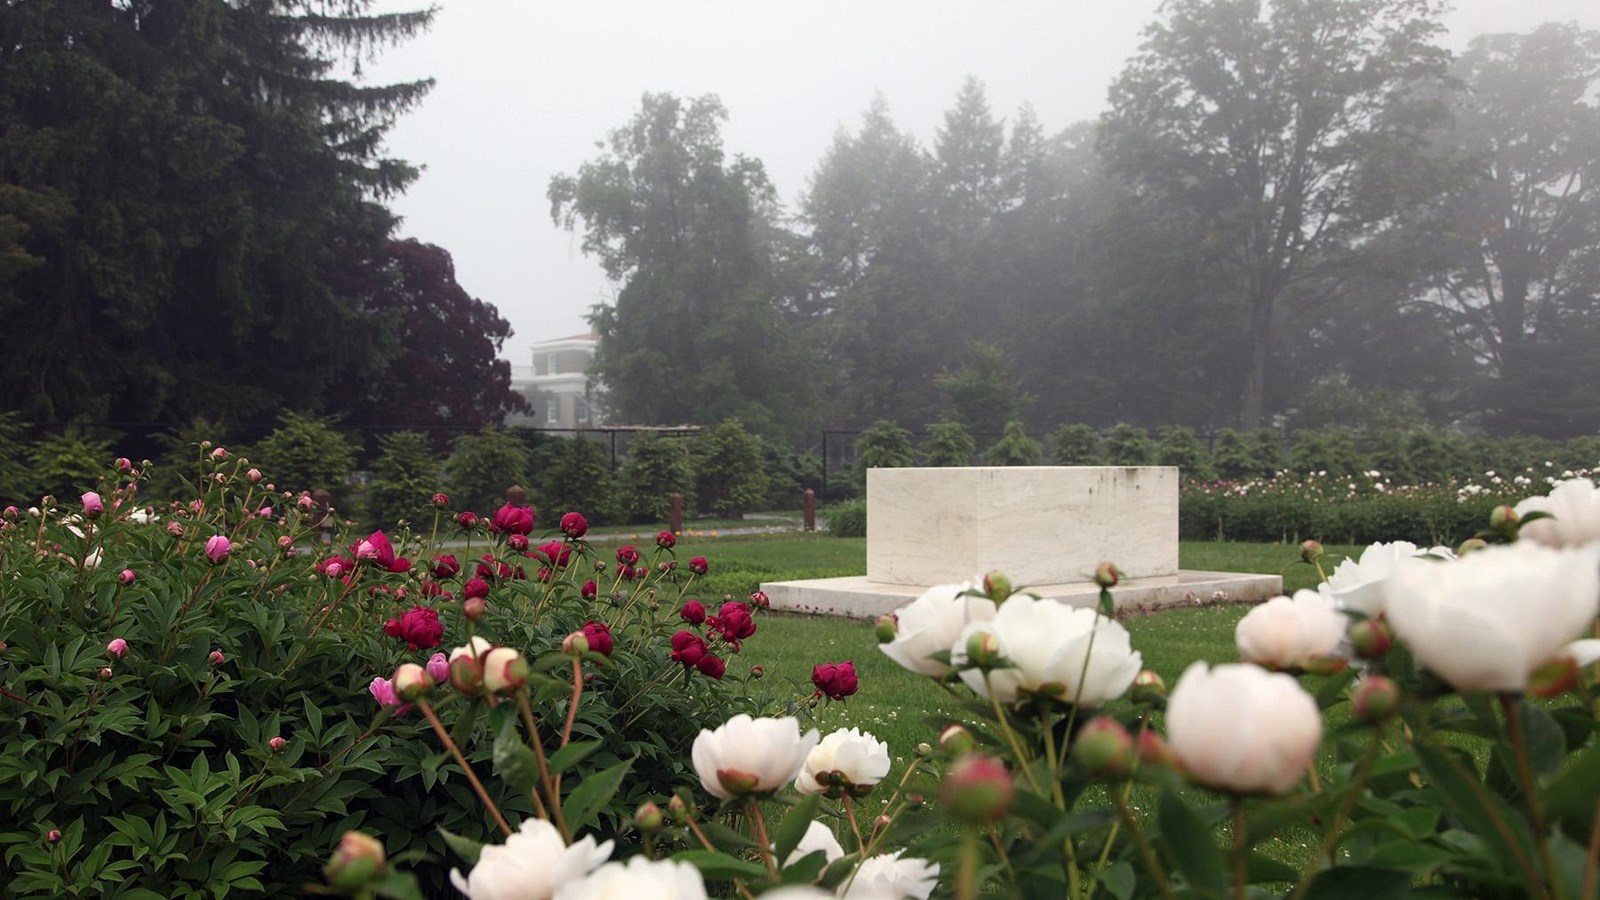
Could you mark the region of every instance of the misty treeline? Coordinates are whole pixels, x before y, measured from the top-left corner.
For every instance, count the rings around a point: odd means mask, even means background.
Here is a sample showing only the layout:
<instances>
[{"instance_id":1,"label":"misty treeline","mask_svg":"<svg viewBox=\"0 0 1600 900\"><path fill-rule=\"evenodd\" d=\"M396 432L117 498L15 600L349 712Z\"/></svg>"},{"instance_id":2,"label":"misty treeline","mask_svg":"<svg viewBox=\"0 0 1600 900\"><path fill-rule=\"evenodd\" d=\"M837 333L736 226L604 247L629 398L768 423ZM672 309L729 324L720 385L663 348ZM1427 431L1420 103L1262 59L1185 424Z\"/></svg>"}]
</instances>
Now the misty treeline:
<instances>
[{"instance_id":1,"label":"misty treeline","mask_svg":"<svg viewBox=\"0 0 1600 900\"><path fill-rule=\"evenodd\" d=\"M495 356L511 329L493 307L470 296L457 284L449 252L429 244L394 239L397 218L386 204L417 177L415 166L386 155L381 142L394 121L427 93L431 80L377 86L346 75L379 50L424 30L434 13L366 14L371 0L136 0L90 3L74 0L0 3L0 315L8 334L0 361L0 410L43 428L88 423L163 425L272 423L283 409L339 414L347 425L478 428L526 405L510 388L510 365Z\"/></svg>"},{"instance_id":2,"label":"misty treeline","mask_svg":"<svg viewBox=\"0 0 1600 900\"><path fill-rule=\"evenodd\" d=\"M855 427L890 419L915 428L947 418L987 434L1018 418L1039 433L1065 423L1254 427L1361 422L1364 407L1408 411L1415 423L1562 437L1600 430L1600 107L1600 35L1559 24L1478 38L1458 57L1441 48L1438 4L1419 0L1172 0L1114 84L1103 117L1049 134L1027 106L1008 116L992 110L979 81L963 85L927 146L899 126L881 97L833 140L794 208L782 208L759 160L725 153L719 129L729 115L716 98L647 94L633 120L611 133L599 156L548 187L555 221L579 232L621 290L591 315L602 342L597 363L613 422L704 423L737 416L757 430L800 437L818 426ZM1039 84L1038 91L1097 91L1102 86Z\"/></svg>"}]
</instances>

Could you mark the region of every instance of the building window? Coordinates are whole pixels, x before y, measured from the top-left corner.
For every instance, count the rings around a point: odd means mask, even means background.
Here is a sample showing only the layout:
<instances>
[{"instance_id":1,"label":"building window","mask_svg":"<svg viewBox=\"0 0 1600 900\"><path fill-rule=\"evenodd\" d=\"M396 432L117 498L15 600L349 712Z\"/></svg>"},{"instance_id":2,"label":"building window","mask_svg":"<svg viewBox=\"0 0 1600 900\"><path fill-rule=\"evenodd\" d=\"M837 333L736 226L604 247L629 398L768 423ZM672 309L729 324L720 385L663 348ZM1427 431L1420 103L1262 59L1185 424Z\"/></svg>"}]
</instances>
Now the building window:
<instances>
[{"instance_id":1,"label":"building window","mask_svg":"<svg viewBox=\"0 0 1600 900\"><path fill-rule=\"evenodd\" d=\"M546 422L547 425L560 425L560 397L552 397L547 407Z\"/></svg>"},{"instance_id":2,"label":"building window","mask_svg":"<svg viewBox=\"0 0 1600 900\"><path fill-rule=\"evenodd\" d=\"M561 374L561 354L558 352L551 352L546 355L546 374L551 375Z\"/></svg>"},{"instance_id":3,"label":"building window","mask_svg":"<svg viewBox=\"0 0 1600 900\"><path fill-rule=\"evenodd\" d=\"M587 425L590 421L590 414L589 405L585 398L581 397L574 397L574 417L577 424L582 425Z\"/></svg>"}]
</instances>

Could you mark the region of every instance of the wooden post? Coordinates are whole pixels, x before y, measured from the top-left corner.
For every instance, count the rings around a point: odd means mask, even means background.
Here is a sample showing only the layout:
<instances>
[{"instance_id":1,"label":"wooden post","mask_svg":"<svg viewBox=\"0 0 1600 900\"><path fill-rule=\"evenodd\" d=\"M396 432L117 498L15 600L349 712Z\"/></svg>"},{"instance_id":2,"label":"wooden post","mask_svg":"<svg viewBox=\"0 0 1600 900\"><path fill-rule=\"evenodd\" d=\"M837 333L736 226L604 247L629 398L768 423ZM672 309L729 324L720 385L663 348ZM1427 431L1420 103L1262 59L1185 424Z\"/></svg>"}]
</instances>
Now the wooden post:
<instances>
[{"instance_id":1,"label":"wooden post","mask_svg":"<svg viewBox=\"0 0 1600 900\"><path fill-rule=\"evenodd\" d=\"M683 499L681 493L674 492L670 496L670 530L675 534L681 534L683 529L682 522L682 511Z\"/></svg>"},{"instance_id":2,"label":"wooden post","mask_svg":"<svg viewBox=\"0 0 1600 900\"><path fill-rule=\"evenodd\" d=\"M505 494L507 503L515 507L527 506L527 494L524 488L519 485L512 485L506 489Z\"/></svg>"},{"instance_id":3,"label":"wooden post","mask_svg":"<svg viewBox=\"0 0 1600 900\"><path fill-rule=\"evenodd\" d=\"M815 491L807 488L804 492L803 509L803 527L805 531L812 532L816 531L815 501Z\"/></svg>"}]
</instances>

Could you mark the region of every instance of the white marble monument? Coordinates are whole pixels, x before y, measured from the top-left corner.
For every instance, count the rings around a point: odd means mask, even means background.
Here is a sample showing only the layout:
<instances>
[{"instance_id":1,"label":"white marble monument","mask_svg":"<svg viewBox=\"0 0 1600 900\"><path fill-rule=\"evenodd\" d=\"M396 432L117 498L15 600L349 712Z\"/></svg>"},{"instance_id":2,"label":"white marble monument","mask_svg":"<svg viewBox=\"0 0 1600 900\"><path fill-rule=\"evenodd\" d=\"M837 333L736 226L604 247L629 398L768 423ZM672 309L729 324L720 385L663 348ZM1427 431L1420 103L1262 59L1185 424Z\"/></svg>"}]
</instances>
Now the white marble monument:
<instances>
[{"instance_id":1,"label":"white marble monument","mask_svg":"<svg viewBox=\"0 0 1600 900\"><path fill-rule=\"evenodd\" d=\"M1178 469L1170 467L968 467L870 469L867 474L867 574L860 576L762 584L774 608L872 618L906 605L933 584L966 582L994 570L1006 574L1018 588L1075 605L1091 605L1099 596L1091 575L1100 561L1114 561L1125 577L1113 593L1119 608L1154 608L1209 601L1220 592L1232 601L1264 600L1282 591L1282 577L1178 570Z\"/></svg>"}]
</instances>

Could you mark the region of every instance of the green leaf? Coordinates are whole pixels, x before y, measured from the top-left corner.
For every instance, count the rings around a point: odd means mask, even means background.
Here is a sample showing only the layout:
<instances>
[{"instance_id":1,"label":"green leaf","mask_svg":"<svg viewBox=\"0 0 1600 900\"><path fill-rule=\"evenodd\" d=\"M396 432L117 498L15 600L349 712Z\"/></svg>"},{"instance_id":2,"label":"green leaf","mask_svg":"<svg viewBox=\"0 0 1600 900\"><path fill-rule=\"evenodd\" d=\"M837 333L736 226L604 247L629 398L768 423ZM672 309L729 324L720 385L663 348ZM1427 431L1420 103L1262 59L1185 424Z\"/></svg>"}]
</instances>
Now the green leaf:
<instances>
[{"instance_id":1,"label":"green leaf","mask_svg":"<svg viewBox=\"0 0 1600 900\"><path fill-rule=\"evenodd\" d=\"M1548 776L1559 770L1567 748L1564 730L1550 714L1535 704L1524 701L1517 704L1518 716L1526 744L1530 765L1536 776Z\"/></svg>"},{"instance_id":2,"label":"green leaf","mask_svg":"<svg viewBox=\"0 0 1600 900\"><path fill-rule=\"evenodd\" d=\"M821 794L812 794L792 807L773 831L774 853L780 862L788 857L800 842L817 813L820 806Z\"/></svg>"},{"instance_id":3,"label":"green leaf","mask_svg":"<svg viewBox=\"0 0 1600 900\"><path fill-rule=\"evenodd\" d=\"M534 752L522 741L517 719L508 716L503 718L493 745L493 763L497 774L520 793L527 793L534 785L538 777L537 761Z\"/></svg>"},{"instance_id":4,"label":"green leaf","mask_svg":"<svg viewBox=\"0 0 1600 900\"><path fill-rule=\"evenodd\" d=\"M695 866L707 880L765 880L769 874L767 868L760 863L741 859L719 852L704 850L686 850L676 853L671 857L674 861L687 862Z\"/></svg>"},{"instance_id":5,"label":"green leaf","mask_svg":"<svg viewBox=\"0 0 1600 900\"><path fill-rule=\"evenodd\" d=\"M1294 883L1299 877L1299 871L1258 851L1249 851L1246 855L1247 882L1253 884L1279 882L1279 883Z\"/></svg>"},{"instance_id":6,"label":"green leaf","mask_svg":"<svg viewBox=\"0 0 1600 900\"><path fill-rule=\"evenodd\" d=\"M1120 861L1112 865L1094 872L1094 876L1116 900L1129 900L1133 895L1136 884L1135 872L1127 861Z\"/></svg>"},{"instance_id":7,"label":"green leaf","mask_svg":"<svg viewBox=\"0 0 1600 900\"><path fill-rule=\"evenodd\" d=\"M1409 897L1413 876L1408 871L1361 866L1338 866L1321 871L1312 881L1303 900L1349 900L1354 897L1363 900L1392 900Z\"/></svg>"},{"instance_id":8,"label":"green leaf","mask_svg":"<svg viewBox=\"0 0 1600 900\"><path fill-rule=\"evenodd\" d=\"M1431 783L1433 793L1444 807L1470 831L1482 840L1500 862L1503 871L1521 872L1525 868L1518 858L1530 865L1533 858L1532 840L1524 820L1509 807L1502 798L1487 791L1472 767L1455 756L1453 752L1418 743L1415 748L1421 765Z\"/></svg>"},{"instance_id":9,"label":"green leaf","mask_svg":"<svg viewBox=\"0 0 1600 900\"><path fill-rule=\"evenodd\" d=\"M469 864L476 864L483 848L484 844L456 834L441 826L436 826L449 848Z\"/></svg>"},{"instance_id":10,"label":"green leaf","mask_svg":"<svg viewBox=\"0 0 1600 900\"><path fill-rule=\"evenodd\" d=\"M598 773L588 776L573 790L563 802L564 818L575 835L594 818L616 793L632 766L634 759L630 758Z\"/></svg>"},{"instance_id":11,"label":"green leaf","mask_svg":"<svg viewBox=\"0 0 1600 900\"><path fill-rule=\"evenodd\" d=\"M575 741L559 749L550 755L547 764L552 774L558 774L566 771L599 748L603 745L603 741L594 740L592 741Z\"/></svg>"},{"instance_id":12,"label":"green leaf","mask_svg":"<svg viewBox=\"0 0 1600 900\"><path fill-rule=\"evenodd\" d=\"M1593 825L1596 809L1600 802L1600 743L1587 748L1572 758L1562 773L1545 787L1542 798L1546 815L1553 822L1559 822L1571 833L1586 839Z\"/></svg>"},{"instance_id":13,"label":"green leaf","mask_svg":"<svg viewBox=\"0 0 1600 900\"><path fill-rule=\"evenodd\" d=\"M1211 831L1174 790L1168 789L1163 791L1158 802L1157 823L1163 839L1177 868L1193 887L1219 893L1227 889L1227 877L1221 853L1213 841Z\"/></svg>"}]
</instances>

